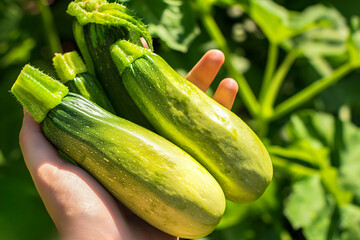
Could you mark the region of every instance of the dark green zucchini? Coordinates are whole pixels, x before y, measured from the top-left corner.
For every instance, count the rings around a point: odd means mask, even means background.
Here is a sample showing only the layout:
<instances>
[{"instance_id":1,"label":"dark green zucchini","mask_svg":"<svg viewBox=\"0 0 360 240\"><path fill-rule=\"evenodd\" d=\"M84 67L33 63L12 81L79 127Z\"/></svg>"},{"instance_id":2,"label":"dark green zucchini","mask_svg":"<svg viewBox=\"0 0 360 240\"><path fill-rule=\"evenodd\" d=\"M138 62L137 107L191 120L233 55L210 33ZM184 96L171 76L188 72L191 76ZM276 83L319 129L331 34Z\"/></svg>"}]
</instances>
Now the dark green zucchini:
<instances>
[{"instance_id":1,"label":"dark green zucchini","mask_svg":"<svg viewBox=\"0 0 360 240\"><path fill-rule=\"evenodd\" d=\"M273 171L271 160L265 147L252 130L236 115L209 97L194 85L178 74L159 56L143 48L123 40L114 44L111 51L114 61L117 65L127 90L143 113L159 133L193 156L198 161L214 176L222 187L228 199L240 203L249 203L261 196L272 179Z\"/></svg>"},{"instance_id":2,"label":"dark green zucchini","mask_svg":"<svg viewBox=\"0 0 360 240\"><path fill-rule=\"evenodd\" d=\"M133 12L122 5L117 3L108 3L104 0L84 1L71 2L68 8L68 13L76 18L73 29L75 38L86 63L96 74L118 116L122 117L147 128L151 128L151 124L146 119L128 94L124 86L116 67L113 62L109 50L111 45L120 39L126 39L138 45L142 45L140 38L143 37L147 42L152 50L152 42L151 37L145 25L137 18Z\"/></svg>"},{"instance_id":3,"label":"dark green zucchini","mask_svg":"<svg viewBox=\"0 0 360 240\"><path fill-rule=\"evenodd\" d=\"M53 59L53 64L58 75L61 81L69 88L70 92L76 93L95 103L104 109L112 113L116 113L115 112L101 85L95 76L88 72L86 67L81 58L76 51L72 51L64 54L55 54L55 57Z\"/></svg>"},{"instance_id":4,"label":"dark green zucchini","mask_svg":"<svg viewBox=\"0 0 360 240\"><path fill-rule=\"evenodd\" d=\"M126 120L113 115L77 94L67 94L67 88L59 82L30 66L26 65L12 88L12 92L36 120L41 123L42 129L47 138L58 148L90 173L127 207L150 224L169 234L185 238L196 238L204 236L212 232L220 220L225 208L225 199L221 188L213 177L189 155L169 141L146 129Z\"/></svg>"}]
</instances>

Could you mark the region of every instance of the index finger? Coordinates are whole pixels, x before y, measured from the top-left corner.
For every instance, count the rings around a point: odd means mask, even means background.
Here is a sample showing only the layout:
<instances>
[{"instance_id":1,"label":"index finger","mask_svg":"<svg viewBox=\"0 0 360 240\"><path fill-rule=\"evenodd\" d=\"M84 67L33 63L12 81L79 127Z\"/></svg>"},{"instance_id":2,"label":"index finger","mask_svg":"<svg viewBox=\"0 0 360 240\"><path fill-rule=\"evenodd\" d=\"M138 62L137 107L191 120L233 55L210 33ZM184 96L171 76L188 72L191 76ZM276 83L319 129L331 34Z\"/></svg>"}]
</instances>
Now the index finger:
<instances>
[{"instance_id":1,"label":"index finger","mask_svg":"<svg viewBox=\"0 0 360 240\"><path fill-rule=\"evenodd\" d=\"M212 49L214 50L209 50L199 61L188 74L185 79L187 79L194 84L200 89L205 92L209 87L212 82L216 76L221 67L224 62L225 58L223 53L219 50L218 50Z\"/></svg>"}]
</instances>

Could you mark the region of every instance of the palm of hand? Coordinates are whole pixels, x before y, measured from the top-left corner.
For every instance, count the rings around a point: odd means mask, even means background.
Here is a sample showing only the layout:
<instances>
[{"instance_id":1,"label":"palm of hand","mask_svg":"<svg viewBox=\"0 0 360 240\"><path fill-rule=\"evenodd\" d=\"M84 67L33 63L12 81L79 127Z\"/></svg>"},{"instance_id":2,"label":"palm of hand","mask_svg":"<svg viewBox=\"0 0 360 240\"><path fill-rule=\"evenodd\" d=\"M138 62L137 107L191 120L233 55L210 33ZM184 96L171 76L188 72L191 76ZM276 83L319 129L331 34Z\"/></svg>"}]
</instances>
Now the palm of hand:
<instances>
[{"instance_id":1,"label":"palm of hand","mask_svg":"<svg viewBox=\"0 0 360 240\"><path fill-rule=\"evenodd\" d=\"M23 124L20 134L20 144L26 164L31 174L36 187L42 199L60 234L66 239L123 239L130 240L141 239L168 240L177 238L166 234L148 224L139 218L118 202L90 175L84 170L61 159L56 149L47 141L42 132L39 124L35 122L29 114L25 112ZM188 74L187 79L204 91L208 88L224 61L224 55L219 51L211 49ZM218 102L228 108L232 106L237 90L237 83L231 79L223 79L213 97Z\"/></svg>"}]
</instances>

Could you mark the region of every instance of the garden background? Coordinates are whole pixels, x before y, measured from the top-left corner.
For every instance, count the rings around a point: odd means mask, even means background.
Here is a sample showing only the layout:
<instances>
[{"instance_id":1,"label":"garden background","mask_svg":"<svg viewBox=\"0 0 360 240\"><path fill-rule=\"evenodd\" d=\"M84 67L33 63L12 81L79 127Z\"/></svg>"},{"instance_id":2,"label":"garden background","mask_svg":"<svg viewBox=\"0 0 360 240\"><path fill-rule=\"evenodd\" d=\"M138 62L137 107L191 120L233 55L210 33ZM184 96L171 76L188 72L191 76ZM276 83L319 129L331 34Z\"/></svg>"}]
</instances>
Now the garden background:
<instances>
[{"instance_id":1,"label":"garden background","mask_svg":"<svg viewBox=\"0 0 360 240\"><path fill-rule=\"evenodd\" d=\"M239 84L240 90L232 110L248 123L258 134L266 145L271 155L274 167L274 179L262 197L252 204L241 205L229 202L223 219L216 230L202 240L282 239L304 239L315 240L330 239L353 240L360 239L360 18L360 2L353 0L294 1L290 0L267 1L269 0L130 0L123 2L138 13L148 26L154 38L155 51L168 61L180 74L185 75L207 50L214 48L222 49L226 56L226 62L207 94L212 95L221 78L234 77ZM22 108L9 91L24 64L29 63L56 77L51 62L54 52L77 50L72 33L72 18L65 13L69 0L0 0L0 204L0 238L6 240L38 239L57 239L56 230L44 207L23 161L18 143L18 136L22 119Z\"/></svg>"}]
</instances>

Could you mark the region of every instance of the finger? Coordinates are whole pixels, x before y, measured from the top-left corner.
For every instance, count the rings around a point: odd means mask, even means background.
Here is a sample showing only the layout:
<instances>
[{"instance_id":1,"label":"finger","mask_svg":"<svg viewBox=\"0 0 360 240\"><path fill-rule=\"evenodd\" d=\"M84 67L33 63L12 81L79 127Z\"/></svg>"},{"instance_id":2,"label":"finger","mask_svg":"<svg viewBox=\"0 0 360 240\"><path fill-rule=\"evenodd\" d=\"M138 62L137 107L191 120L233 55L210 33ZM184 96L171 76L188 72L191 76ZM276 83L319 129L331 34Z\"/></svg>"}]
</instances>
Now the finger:
<instances>
[{"instance_id":1,"label":"finger","mask_svg":"<svg viewBox=\"0 0 360 240\"><path fill-rule=\"evenodd\" d=\"M213 99L225 107L229 109L231 109L238 91L238 85L235 80L230 78L225 78L227 79L222 80L219 85L213 97Z\"/></svg>"},{"instance_id":2,"label":"finger","mask_svg":"<svg viewBox=\"0 0 360 240\"><path fill-rule=\"evenodd\" d=\"M57 151L55 147L47 140L42 131L39 123L35 122L32 116L24 109L24 113L23 124L20 133L20 145L24 158L26 164L30 172L31 173L38 169L41 164L45 161L51 161L54 163L61 165L63 163L56 160L60 159L61 160ZM41 152L41 154L38 153Z\"/></svg>"},{"instance_id":3,"label":"finger","mask_svg":"<svg viewBox=\"0 0 360 240\"><path fill-rule=\"evenodd\" d=\"M224 62L225 58L223 53L219 50L209 50L199 61L188 74L186 77L189 81L193 83L199 88L203 91L206 91L216 76L221 67Z\"/></svg>"},{"instance_id":4,"label":"finger","mask_svg":"<svg viewBox=\"0 0 360 240\"><path fill-rule=\"evenodd\" d=\"M144 37L141 37L140 39L143 46L145 48L149 49L148 43L147 42Z\"/></svg>"}]
</instances>

